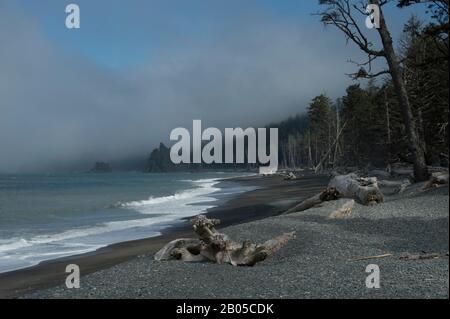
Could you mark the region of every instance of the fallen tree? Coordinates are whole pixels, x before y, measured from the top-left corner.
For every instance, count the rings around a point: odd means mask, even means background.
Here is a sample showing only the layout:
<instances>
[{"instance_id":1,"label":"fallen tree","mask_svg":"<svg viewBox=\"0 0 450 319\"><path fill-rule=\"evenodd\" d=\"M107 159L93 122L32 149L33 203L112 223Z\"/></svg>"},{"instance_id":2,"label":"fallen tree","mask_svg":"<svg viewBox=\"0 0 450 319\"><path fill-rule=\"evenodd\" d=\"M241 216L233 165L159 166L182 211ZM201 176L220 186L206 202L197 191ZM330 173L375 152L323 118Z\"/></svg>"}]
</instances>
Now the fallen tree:
<instances>
[{"instance_id":1,"label":"fallen tree","mask_svg":"<svg viewBox=\"0 0 450 319\"><path fill-rule=\"evenodd\" d=\"M300 212L306 210L310 208L318 205L325 201L335 200L339 198L340 196L336 189L334 188L326 188L325 190L318 194L305 200L299 204L286 211L284 214L288 214L296 212Z\"/></svg>"},{"instance_id":2,"label":"fallen tree","mask_svg":"<svg viewBox=\"0 0 450 319\"><path fill-rule=\"evenodd\" d=\"M441 186L449 183L449 173L447 172L433 172L431 176L429 181L426 184L424 188L432 188Z\"/></svg>"},{"instance_id":3,"label":"fallen tree","mask_svg":"<svg viewBox=\"0 0 450 319\"><path fill-rule=\"evenodd\" d=\"M383 195L379 189L377 179L376 177L359 177L353 173L349 173L351 174L335 176L329 183L328 187L332 187L336 189L341 196L347 198L352 198L364 205L373 205L384 201Z\"/></svg>"},{"instance_id":4,"label":"fallen tree","mask_svg":"<svg viewBox=\"0 0 450 319\"><path fill-rule=\"evenodd\" d=\"M288 214L303 211L313 207L317 206L326 201L335 200L343 197L352 199L364 205L372 205L383 202L384 198L378 186L377 177L371 177L366 178L360 177L353 173L345 175L338 175L333 177L325 190L318 194L303 201L285 212L283 214Z\"/></svg>"},{"instance_id":5,"label":"fallen tree","mask_svg":"<svg viewBox=\"0 0 450 319\"><path fill-rule=\"evenodd\" d=\"M200 238L184 238L171 241L155 254L155 260L161 261L168 260L179 260L189 262L211 261L219 264L228 263L234 266L253 266L258 262L262 261L273 255L289 241L295 238L295 232L285 233L273 239L267 241L261 244L254 244L249 240L239 243L232 240L225 234L218 232L215 228L221 221L217 219L209 219L203 215L199 215L191 220L194 231Z\"/></svg>"}]
</instances>

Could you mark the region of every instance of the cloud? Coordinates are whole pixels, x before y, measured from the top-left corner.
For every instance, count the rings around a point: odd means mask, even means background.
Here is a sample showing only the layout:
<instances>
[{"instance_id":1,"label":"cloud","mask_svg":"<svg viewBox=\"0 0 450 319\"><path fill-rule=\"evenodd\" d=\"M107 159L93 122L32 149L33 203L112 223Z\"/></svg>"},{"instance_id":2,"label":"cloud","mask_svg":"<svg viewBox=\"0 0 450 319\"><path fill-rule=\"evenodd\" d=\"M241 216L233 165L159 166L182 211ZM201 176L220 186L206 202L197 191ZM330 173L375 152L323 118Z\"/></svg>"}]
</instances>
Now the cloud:
<instances>
[{"instance_id":1,"label":"cloud","mask_svg":"<svg viewBox=\"0 0 450 319\"><path fill-rule=\"evenodd\" d=\"M342 37L331 31L325 31L320 24L314 25L277 17L241 14L232 21L224 19L212 36L179 38L177 43L162 47L138 65L121 72L110 70L83 57L71 54L58 48L58 44L48 39L37 22L11 8L0 8L0 107L0 172L39 171L77 164L81 167L88 167L96 160L112 161L140 154L147 154L161 141L167 142L171 129L179 126L190 127L193 119L201 119L205 125L218 127L259 126L302 112L312 97L324 92L334 98L342 94L349 82L345 77L353 68L344 61L354 56L355 49L346 47Z\"/></svg>"}]
</instances>

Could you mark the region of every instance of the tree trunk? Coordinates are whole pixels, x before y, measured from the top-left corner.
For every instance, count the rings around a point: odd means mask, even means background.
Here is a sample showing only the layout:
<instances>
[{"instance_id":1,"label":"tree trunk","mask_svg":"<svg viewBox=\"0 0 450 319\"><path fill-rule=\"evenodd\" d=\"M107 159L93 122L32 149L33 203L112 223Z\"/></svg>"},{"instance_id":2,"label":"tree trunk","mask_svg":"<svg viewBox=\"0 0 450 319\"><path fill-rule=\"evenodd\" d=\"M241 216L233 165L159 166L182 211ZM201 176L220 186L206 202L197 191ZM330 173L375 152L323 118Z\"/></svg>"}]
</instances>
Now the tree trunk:
<instances>
[{"instance_id":1,"label":"tree trunk","mask_svg":"<svg viewBox=\"0 0 450 319\"><path fill-rule=\"evenodd\" d=\"M329 201L338 199L340 195L339 194L335 188L328 188L326 189L320 193L312 197L308 198L297 205L283 213L285 214L289 214L303 211L318 205L324 202L325 201Z\"/></svg>"},{"instance_id":2,"label":"tree trunk","mask_svg":"<svg viewBox=\"0 0 450 319\"><path fill-rule=\"evenodd\" d=\"M326 153L324 157L321 158L319 162L314 168L315 173L322 169L323 164L324 160L326 160L333 149L333 146L339 142L339 139L345 128L347 124L347 122L345 122L340 130L340 132L338 133L333 145L330 146Z\"/></svg>"},{"instance_id":3,"label":"tree trunk","mask_svg":"<svg viewBox=\"0 0 450 319\"><path fill-rule=\"evenodd\" d=\"M373 205L378 203L383 202L384 198L381 192L378 187L377 178L375 177L370 177L366 178L360 177L353 173L346 175L340 175L333 178L328 185L328 188L334 188L342 197L355 199L360 203L364 205Z\"/></svg>"},{"instance_id":4,"label":"tree trunk","mask_svg":"<svg viewBox=\"0 0 450 319\"><path fill-rule=\"evenodd\" d=\"M383 44L385 55L393 82L395 91L402 110L404 123L408 139L409 148L412 153L414 165L414 177L416 181L425 181L429 179L429 174L426 166L424 154L420 146L420 142L417 134L414 120L409 99L407 93L398 61L395 52L392 39L382 12L379 0L371 0L371 4L377 4L380 8L380 27L378 30L380 36Z\"/></svg>"},{"instance_id":5,"label":"tree trunk","mask_svg":"<svg viewBox=\"0 0 450 319\"><path fill-rule=\"evenodd\" d=\"M337 104L336 107L336 136L337 142L335 145L335 147L333 159L333 168L337 166L336 162L337 160L339 145L339 138L338 138L340 130L340 125L339 108Z\"/></svg>"},{"instance_id":6,"label":"tree trunk","mask_svg":"<svg viewBox=\"0 0 450 319\"><path fill-rule=\"evenodd\" d=\"M308 136L308 167L312 167L312 162L313 162L312 158L311 141L311 133L309 129Z\"/></svg>"},{"instance_id":7,"label":"tree trunk","mask_svg":"<svg viewBox=\"0 0 450 319\"><path fill-rule=\"evenodd\" d=\"M391 145L392 143L391 138L390 119L389 103L386 90L384 92L384 97L386 112L386 123L387 135L388 155L388 163L390 163L392 157L391 152Z\"/></svg>"}]
</instances>

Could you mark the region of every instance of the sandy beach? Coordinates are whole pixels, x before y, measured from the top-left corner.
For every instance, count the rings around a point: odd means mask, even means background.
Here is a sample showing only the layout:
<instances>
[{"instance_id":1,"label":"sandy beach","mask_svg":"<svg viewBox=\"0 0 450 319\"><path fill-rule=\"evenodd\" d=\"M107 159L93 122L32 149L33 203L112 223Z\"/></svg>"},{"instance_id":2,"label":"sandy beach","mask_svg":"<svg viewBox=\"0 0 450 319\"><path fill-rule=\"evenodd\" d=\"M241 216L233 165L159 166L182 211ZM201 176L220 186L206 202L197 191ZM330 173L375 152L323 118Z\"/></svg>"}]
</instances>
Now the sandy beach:
<instances>
[{"instance_id":1,"label":"sandy beach","mask_svg":"<svg viewBox=\"0 0 450 319\"><path fill-rule=\"evenodd\" d=\"M370 207L357 204L349 217L342 219L330 219L328 214L341 204L343 200L332 201L303 212L280 216L283 211L324 188L328 181L328 177L311 175L295 181L285 181L279 176L260 178L242 178L235 181L242 184L259 186L259 189L242 194L223 203L209 211L208 215L223 220L221 231L238 240L250 239L256 242L262 242L284 232L296 231L297 238L289 243L273 257L252 267L237 267L207 263L185 263L177 261L159 262L153 260L154 253L171 239L193 236L187 223L171 230L162 236L109 246L89 254L43 263L35 267L0 275L0 293L2 297L13 298L448 298L449 280L448 247L449 243L448 186L419 192L415 185L400 195L387 196L384 203ZM81 289L68 289L65 285L65 266L69 263L79 264L81 271ZM368 275L365 271L368 264L377 264L380 270L380 289L367 289L365 282ZM421 260L404 260L400 258L406 253L414 254L437 253L443 254L440 258ZM387 257L369 260L353 260L359 257L391 254Z\"/></svg>"}]
</instances>

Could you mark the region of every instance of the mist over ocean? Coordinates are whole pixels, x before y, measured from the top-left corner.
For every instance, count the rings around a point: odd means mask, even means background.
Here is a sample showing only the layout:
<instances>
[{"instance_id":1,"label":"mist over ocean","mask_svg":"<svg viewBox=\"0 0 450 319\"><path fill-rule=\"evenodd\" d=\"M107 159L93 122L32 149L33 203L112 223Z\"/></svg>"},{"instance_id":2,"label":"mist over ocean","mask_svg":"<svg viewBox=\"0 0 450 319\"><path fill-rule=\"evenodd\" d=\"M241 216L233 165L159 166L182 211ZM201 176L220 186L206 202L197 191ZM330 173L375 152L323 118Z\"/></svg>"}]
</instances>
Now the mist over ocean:
<instances>
[{"instance_id":1,"label":"mist over ocean","mask_svg":"<svg viewBox=\"0 0 450 319\"><path fill-rule=\"evenodd\" d=\"M34 265L42 261L88 252L113 243L156 236L164 229L179 222L181 218L199 214L214 206L216 198L248 190L243 187L233 187L219 188L219 179L239 176L238 173L184 173L154 174L134 173L31 175L0 175L0 273Z\"/></svg>"}]
</instances>

